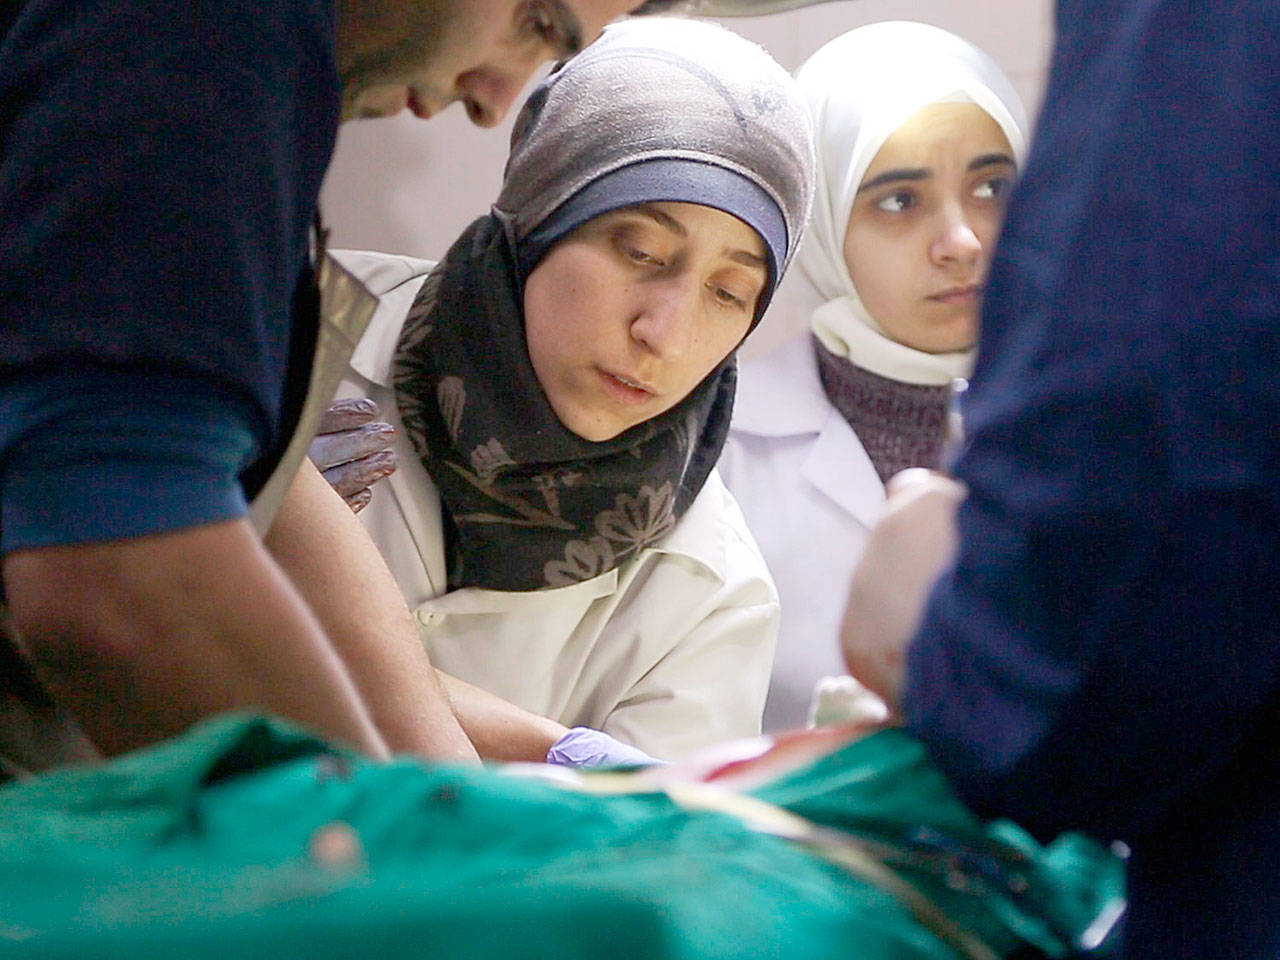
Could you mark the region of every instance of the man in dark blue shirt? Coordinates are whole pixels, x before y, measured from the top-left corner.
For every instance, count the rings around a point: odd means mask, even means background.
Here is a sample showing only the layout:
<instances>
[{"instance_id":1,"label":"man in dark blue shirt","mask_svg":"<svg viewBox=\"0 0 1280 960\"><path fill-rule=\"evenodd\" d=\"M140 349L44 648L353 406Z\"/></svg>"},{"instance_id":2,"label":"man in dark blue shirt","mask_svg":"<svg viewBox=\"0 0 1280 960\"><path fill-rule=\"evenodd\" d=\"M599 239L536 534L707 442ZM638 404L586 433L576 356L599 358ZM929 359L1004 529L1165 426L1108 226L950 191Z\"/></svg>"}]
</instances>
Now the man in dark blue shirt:
<instances>
[{"instance_id":1,"label":"man in dark blue shirt","mask_svg":"<svg viewBox=\"0 0 1280 960\"><path fill-rule=\"evenodd\" d=\"M634 0L301 0L201 3L184 0L23 0L0 13L0 508L3 588L22 651L55 701L72 712L97 748L112 753L163 737L216 710L266 708L375 753L402 749L453 757L475 756L454 721L432 671L353 663L259 541L246 507L275 467L299 417L317 330L311 249L316 200L340 117L386 115L406 107L424 118L458 100L482 126L497 123L539 62L574 52ZM5 645L7 668L20 663Z\"/></svg>"},{"instance_id":2,"label":"man in dark blue shirt","mask_svg":"<svg viewBox=\"0 0 1280 960\"><path fill-rule=\"evenodd\" d=\"M887 696L975 809L1015 819L1043 835L1079 827L1130 846L1130 900L1124 947L1127 957L1256 960L1280 956L1280 511L1280 7L1272 0L1059 2L1057 44L1042 116L1025 176L1014 196L986 291L978 364L964 408L969 444L954 466L962 487L934 474L897 484L854 581L844 638L851 669Z\"/></svg>"}]
</instances>

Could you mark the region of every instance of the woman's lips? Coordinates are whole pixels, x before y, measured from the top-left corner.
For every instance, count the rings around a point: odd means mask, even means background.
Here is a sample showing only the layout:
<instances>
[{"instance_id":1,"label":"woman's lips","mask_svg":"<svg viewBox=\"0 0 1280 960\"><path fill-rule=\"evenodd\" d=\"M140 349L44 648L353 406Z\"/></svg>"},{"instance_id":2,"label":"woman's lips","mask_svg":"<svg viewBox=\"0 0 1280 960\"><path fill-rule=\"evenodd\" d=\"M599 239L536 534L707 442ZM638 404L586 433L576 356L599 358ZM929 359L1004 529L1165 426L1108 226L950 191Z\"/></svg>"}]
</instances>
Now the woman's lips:
<instances>
[{"instance_id":1,"label":"woman's lips","mask_svg":"<svg viewBox=\"0 0 1280 960\"><path fill-rule=\"evenodd\" d=\"M941 303L953 304L976 302L982 291L981 285L974 285L952 288L930 295L926 298Z\"/></svg>"},{"instance_id":2,"label":"woman's lips","mask_svg":"<svg viewBox=\"0 0 1280 960\"><path fill-rule=\"evenodd\" d=\"M622 403L629 405L636 405L641 404L653 398L655 391L646 384L597 368L597 372L607 394Z\"/></svg>"}]
</instances>

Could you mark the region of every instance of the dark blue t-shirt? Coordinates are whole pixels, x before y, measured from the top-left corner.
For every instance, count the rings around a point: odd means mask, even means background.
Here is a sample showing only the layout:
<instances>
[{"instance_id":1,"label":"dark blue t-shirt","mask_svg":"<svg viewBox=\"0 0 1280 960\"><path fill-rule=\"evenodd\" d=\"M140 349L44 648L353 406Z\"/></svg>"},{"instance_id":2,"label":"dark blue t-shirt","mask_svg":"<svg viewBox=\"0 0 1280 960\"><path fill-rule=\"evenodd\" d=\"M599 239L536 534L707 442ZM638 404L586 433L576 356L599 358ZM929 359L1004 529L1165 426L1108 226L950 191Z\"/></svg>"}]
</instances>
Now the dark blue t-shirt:
<instances>
[{"instance_id":1,"label":"dark blue t-shirt","mask_svg":"<svg viewBox=\"0 0 1280 960\"><path fill-rule=\"evenodd\" d=\"M130 458L117 433L139 426L138 410L152 411L145 449L134 464L153 458L157 468L139 473L136 481L177 486L201 448L184 438L202 434L208 452L202 473L226 478L213 515L244 510L238 477L278 443L287 421L286 369L304 364L315 316L293 321L310 279L308 244L319 186L332 151L339 109L333 6L323 0L283 0L269 4L196 0L26 0L0 42L0 467L0 496L25 498L40 487L31 474L65 459L57 444L82 444L78 462L99 462L104 485L120 485L111 465ZM138 491L134 510L97 530L90 470L77 481L54 469L43 489L73 540L135 535L208 521L211 511L175 490ZM64 534L12 529L8 510L0 515L4 550L62 539ZM97 406L105 448L95 453L84 411ZM83 380L83 402L75 413L56 395ZM173 436L177 470L165 470L158 437ZM58 408L73 419L68 430L46 416Z\"/></svg>"},{"instance_id":2,"label":"dark blue t-shirt","mask_svg":"<svg viewBox=\"0 0 1280 960\"><path fill-rule=\"evenodd\" d=\"M1036 140L991 268L975 374L964 406L970 443L955 468L971 492L959 515L962 547L954 570L941 580L908 654L903 706L907 721L971 803L988 814L1012 817L1045 835L1076 827L1128 842L1133 850L1127 951L1134 958L1280 957L1280 463L1280 5L1273 0L1232 0L1216 3L1059 0L1057 47Z\"/></svg>"}]
</instances>

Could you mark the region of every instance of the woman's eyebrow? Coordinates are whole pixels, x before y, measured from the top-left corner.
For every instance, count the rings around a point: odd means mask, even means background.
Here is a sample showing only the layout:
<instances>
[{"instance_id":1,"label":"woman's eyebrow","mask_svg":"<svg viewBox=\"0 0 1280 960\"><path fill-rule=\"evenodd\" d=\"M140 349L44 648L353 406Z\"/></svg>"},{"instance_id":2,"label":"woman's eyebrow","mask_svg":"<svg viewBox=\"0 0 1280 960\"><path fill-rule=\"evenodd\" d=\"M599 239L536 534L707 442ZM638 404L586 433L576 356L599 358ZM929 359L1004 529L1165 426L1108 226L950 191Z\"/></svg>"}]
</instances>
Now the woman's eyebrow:
<instances>
[{"instance_id":1,"label":"woman's eyebrow","mask_svg":"<svg viewBox=\"0 0 1280 960\"><path fill-rule=\"evenodd\" d=\"M665 212L647 204L640 204L632 209L652 219L665 228L683 239L688 236L688 231L679 221Z\"/></svg>"},{"instance_id":2,"label":"woman's eyebrow","mask_svg":"<svg viewBox=\"0 0 1280 960\"><path fill-rule=\"evenodd\" d=\"M920 181L928 179L932 174L927 168L901 168L883 172L862 183L855 193L859 193L896 181ZM1015 161L1006 153L991 153L979 156L968 164L968 170L973 171L987 166L998 165L1015 166Z\"/></svg>"},{"instance_id":3,"label":"woman's eyebrow","mask_svg":"<svg viewBox=\"0 0 1280 960\"><path fill-rule=\"evenodd\" d=\"M855 193L860 194L867 190L895 181L919 181L927 179L931 176L931 172L924 168L901 168L887 171L863 182Z\"/></svg>"},{"instance_id":4,"label":"woman's eyebrow","mask_svg":"<svg viewBox=\"0 0 1280 960\"><path fill-rule=\"evenodd\" d=\"M631 209L652 219L663 227L682 238L688 238L688 231L678 220L662 210L647 204L639 204ZM723 256L750 267L756 267L767 270L767 262L765 258L743 249L725 248L722 252Z\"/></svg>"},{"instance_id":5,"label":"woman's eyebrow","mask_svg":"<svg viewBox=\"0 0 1280 960\"><path fill-rule=\"evenodd\" d=\"M756 268L767 271L768 268L766 259L749 251L741 249L726 248L721 254L734 261L749 267Z\"/></svg>"},{"instance_id":6,"label":"woman's eyebrow","mask_svg":"<svg viewBox=\"0 0 1280 960\"><path fill-rule=\"evenodd\" d=\"M1012 157L1004 153L992 153L979 156L969 163L968 170L973 171L987 166L996 165L1001 165L1016 166L1015 162Z\"/></svg>"}]
</instances>

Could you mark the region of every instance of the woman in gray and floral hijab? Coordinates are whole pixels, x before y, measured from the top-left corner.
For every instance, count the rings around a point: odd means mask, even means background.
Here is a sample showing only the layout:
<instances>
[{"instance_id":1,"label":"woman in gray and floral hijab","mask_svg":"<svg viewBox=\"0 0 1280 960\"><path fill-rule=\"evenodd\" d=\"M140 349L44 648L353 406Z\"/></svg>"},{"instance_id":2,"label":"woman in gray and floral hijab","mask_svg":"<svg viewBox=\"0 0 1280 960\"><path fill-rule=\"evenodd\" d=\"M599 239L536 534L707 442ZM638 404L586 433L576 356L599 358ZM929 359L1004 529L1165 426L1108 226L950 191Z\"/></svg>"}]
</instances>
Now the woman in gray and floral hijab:
<instances>
[{"instance_id":1,"label":"woman in gray and floral hijab","mask_svg":"<svg viewBox=\"0 0 1280 960\"><path fill-rule=\"evenodd\" d=\"M798 242L812 194L812 149L807 114L788 75L760 49L711 23L648 18L612 26L598 42L559 68L535 91L517 121L502 191L491 213L473 222L424 282L425 264L363 253L344 260L383 299L340 394L372 396L403 428L398 470L362 514L418 619L434 665L448 674L560 724L593 728L662 757L676 757L705 744L757 732L778 617L773 585L739 512L712 471L727 432L736 375L734 353L760 317Z\"/></svg>"}]
</instances>

